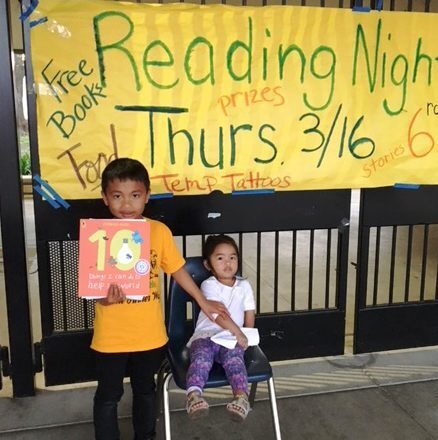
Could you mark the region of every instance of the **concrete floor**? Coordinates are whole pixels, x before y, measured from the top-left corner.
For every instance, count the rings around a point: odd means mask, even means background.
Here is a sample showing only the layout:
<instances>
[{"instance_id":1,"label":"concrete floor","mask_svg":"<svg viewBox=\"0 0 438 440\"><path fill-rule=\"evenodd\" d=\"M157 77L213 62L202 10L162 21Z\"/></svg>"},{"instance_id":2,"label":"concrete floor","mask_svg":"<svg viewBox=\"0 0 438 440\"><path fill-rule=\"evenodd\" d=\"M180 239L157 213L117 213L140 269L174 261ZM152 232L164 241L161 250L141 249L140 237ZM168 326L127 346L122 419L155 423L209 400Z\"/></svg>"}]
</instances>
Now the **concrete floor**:
<instances>
[{"instance_id":1,"label":"concrete floor","mask_svg":"<svg viewBox=\"0 0 438 440\"><path fill-rule=\"evenodd\" d=\"M423 440L438 439L438 348L432 347L423 349L352 356L348 355L328 358L275 363L274 369L280 421L283 439L338 440ZM91 413L94 384L88 384L77 388L49 390L39 390L35 397L19 399L0 398L0 439L11 440L51 440L92 440L93 436ZM212 406L209 418L196 422L190 422L183 409L184 397L182 390L175 389L171 390L171 425L174 440L223 440L225 434L228 440L274 440L266 386L261 384L258 390L256 403L243 426L229 422L224 406L230 398L230 389L207 390L206 397ZM130 389L126 383L126 391L119 408L121 440L127 440L133 438L130 417ZM159 432L158 439L163 439L162 417L158 423Z\"/></svg>"}]
</instances>

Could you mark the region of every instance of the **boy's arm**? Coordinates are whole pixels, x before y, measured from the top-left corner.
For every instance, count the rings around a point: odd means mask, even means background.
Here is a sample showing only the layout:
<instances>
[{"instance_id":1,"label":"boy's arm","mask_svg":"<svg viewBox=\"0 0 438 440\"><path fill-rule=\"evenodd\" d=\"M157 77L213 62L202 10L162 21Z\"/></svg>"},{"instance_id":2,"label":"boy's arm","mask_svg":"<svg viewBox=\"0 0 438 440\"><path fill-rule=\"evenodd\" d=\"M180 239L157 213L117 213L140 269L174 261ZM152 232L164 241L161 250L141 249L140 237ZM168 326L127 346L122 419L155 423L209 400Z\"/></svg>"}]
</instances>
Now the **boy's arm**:
<instances>
[{"instance_id":1,"label":"boy's arm","mask_svg":"<svg viewBox=\"0 0 438 440\"><path fill-rule=\"evenodd\" d=\"M247 310L246 312L245 310L244 321L244 327L253 328L254 328L255 324L255 310Z\"/></svg>"},{"instance_id":2,"label":"boy's arm","mask_svg":"<svg viewBox=\"0 0 438 440\"><path fill-rule=\"evenodd\" d=\"M171 274L175 281L197 302L201 309L207 316L210 320L215 321L213 314L217 314L220 316L229 316L228 311L226 307L221 303L216 301L207 300L184 267L181 267L179 270Z\"/></svg>"}]
</instances>

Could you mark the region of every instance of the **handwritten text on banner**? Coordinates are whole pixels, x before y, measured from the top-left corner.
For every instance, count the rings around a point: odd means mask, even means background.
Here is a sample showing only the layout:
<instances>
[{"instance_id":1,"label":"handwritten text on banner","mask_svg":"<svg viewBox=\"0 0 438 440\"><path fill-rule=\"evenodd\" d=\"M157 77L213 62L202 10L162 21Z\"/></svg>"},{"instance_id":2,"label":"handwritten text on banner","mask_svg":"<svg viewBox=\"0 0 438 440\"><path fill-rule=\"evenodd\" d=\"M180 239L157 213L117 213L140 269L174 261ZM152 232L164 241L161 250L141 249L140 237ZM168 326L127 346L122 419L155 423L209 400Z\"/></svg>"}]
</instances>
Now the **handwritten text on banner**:
<instances>
[{"instance_id":1,"label":"handwritten text on banner","mask_svg":"<svg viewBox=\"0 0 438 440\"><path fill-rule=\"evenodd\" d=\"M98 198L101 171L106 163L116 157L133 157L143 162L150 172L153 193L205 194L217 189L225 192L260 189L289 190L376 187L397 183L438 184L438 61L436 14L385 12L356 13L346 9L276 6L263 7L203 6L186 4L158 5L76 0L41 0L31 19L39 23L31 28L32 57L37 95L39 148L41 175L66 199Z\"/></svg>"}]
</instances>

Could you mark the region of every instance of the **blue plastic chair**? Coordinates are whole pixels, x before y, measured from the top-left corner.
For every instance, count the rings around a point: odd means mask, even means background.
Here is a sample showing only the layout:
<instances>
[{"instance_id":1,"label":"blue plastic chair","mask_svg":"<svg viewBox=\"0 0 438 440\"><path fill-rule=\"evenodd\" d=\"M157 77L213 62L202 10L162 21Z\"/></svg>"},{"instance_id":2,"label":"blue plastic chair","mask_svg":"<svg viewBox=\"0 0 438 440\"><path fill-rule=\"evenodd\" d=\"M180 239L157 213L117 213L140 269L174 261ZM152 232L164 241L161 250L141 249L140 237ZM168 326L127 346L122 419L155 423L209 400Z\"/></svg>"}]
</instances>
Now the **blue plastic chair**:
<instances>
[{"instance_id":1,"label":"blue plastic chair","mask_svg":"<svg viewBox=\"0 0 438 440\"><path fill-rule=\"evenodd\" d=\"M161 372L162 377L158 379L159 386L162 386L165 429L165 440L171 440L169 393L169 385L171 377L179 388L186 389L186 375L189 365L189 351L186 344L193 332L197 317L199 313L199 308L189 295L172 279L170 284L167 320L167 329L169 338L168 351L168 365ZM281 440L281 436L272 369L267 358L261 349L257 346L248 348L245 353L245 359L248 375L248 380L251 385L249 400L252 408L258 382L266 381L268 386L273 425L276 439ZM204 266L201 257L191 257L186 259L185 268L198 286L211 275ZM224 371L220 365L214 364L205 388L211 388L225 386L229 384L225 375ZM191 301L194 319L188 322L187 311L187 305Z\"/></svg>"}]
</instances>

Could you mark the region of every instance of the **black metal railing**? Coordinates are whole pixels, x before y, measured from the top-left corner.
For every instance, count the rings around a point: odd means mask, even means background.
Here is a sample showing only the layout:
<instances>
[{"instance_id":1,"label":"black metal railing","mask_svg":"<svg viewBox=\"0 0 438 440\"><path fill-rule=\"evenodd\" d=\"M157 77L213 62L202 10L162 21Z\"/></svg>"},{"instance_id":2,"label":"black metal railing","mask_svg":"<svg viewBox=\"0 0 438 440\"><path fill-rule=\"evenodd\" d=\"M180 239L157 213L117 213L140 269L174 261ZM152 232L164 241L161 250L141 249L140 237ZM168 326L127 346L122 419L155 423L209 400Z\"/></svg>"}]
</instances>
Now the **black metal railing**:
<instances>
[{"instance_id":1,"label":"black metal railing","mask_svg":"<svg viewBox=\"0 0 438 440\"><path fill-rule=\"evenodd\" d=\"M370 228L369 233L368 271L367 286L367 297L366 306L390 305L429 301L438 299L438 253L436 249L436 240L438 236L438 224L423 224L421 225L409 225L379 226Z\"/></svg>"},{"instance_id":2,"label":"black metal railing","mask_svg":"<svg viewBox=\"0 0 438 440\"><path fill-rule=\"evenodd\" d=\"M336 296L337 286L337 274L339 263L337 248L338 244L338 237L334 229L318 230L304 230L282 231L230 234L239 245L241 256L241 273L248 278L253 287L256 301L257 313L262 314L331 309L338 308ZM78 240L48 242L49 289L51 300L53 331L59 332L92 328L94 315L94 301L77 298L78 272ZM184 257L200 255L206 235L183 236L175 238ZM168 295L168 277L164 276L162 291L166 304Z\"/></svg>"}]
</instances>

